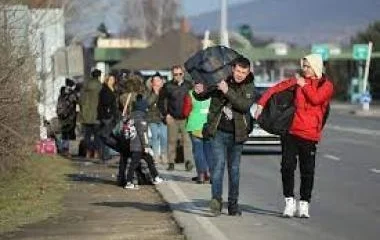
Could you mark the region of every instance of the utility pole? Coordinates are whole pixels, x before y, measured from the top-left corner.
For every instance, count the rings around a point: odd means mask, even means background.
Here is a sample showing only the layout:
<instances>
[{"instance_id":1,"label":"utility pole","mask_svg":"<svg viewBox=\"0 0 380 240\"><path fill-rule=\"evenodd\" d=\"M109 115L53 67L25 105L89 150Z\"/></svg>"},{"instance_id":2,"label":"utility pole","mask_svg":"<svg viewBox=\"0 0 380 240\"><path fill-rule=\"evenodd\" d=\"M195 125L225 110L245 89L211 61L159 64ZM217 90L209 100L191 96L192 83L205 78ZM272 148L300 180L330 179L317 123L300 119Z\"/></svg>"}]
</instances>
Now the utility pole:
<instances>
[{"instance_id":1,"label":"utility pole","mask_svg":"<svg viewBox=\"0 0 380 240\"><path fill-rule=\"evenodd\" d=\"M372 52L373 44L371 41L368 44L368 52L365 65L363 80L363 93L362 97L363 97L362 105L362 109L365 111L369 111L369 105L371 100L370 97L369 90L367 90L368 80L369 70Z\"/></svg>"},{"instance_id":2,"label":"utility pole","mask_svg":"<svg viewBox=\"0 0 380 240\"><path fill-rule=\"evenodd\" d=\"M221 0L221 16L220 35L220 45L222 45L228 47L229 47L229 41L227 25L227 11L228 7L227 0Z\"/></svg>"}]
</instances>

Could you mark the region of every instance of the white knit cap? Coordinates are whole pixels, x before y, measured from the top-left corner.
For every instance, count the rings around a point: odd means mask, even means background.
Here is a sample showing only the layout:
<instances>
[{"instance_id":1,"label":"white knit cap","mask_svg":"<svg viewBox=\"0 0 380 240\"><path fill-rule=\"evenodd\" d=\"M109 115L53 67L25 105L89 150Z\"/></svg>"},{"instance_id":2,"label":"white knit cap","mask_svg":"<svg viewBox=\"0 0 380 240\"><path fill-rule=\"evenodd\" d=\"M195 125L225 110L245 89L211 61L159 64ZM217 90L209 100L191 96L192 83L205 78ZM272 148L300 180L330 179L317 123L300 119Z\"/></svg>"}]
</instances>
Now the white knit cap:
<instances>
[{"instance_id":1,"label":"white knit cap","mask_svg":"<svg viewBox=\"0 0 380 240\"><path fill-rule=\"evenodd\" d=\"M306 56L302 59L301 60L301 67L302 69L303 60L306 59L310 65L317 77L320 78L322 77L323 69L323 62L321 54L311 54Z\"/></svg>"}]
</instances>

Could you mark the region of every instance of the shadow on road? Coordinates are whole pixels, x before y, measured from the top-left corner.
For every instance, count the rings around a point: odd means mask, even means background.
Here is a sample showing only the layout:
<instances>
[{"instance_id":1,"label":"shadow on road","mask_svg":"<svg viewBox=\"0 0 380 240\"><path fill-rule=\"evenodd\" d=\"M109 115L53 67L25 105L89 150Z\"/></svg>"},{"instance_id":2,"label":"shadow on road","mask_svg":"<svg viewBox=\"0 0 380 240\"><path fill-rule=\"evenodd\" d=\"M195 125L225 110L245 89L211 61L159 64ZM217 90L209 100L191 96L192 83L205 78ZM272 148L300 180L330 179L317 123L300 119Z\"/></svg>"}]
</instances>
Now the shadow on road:
<instances>
[{"instance_id":1,"label":"shadow on road","mask_svg":"<svg viewBox=\"0 0 380 240\"><path fill-rule=\"evenodd\" d=\"M129 201L121 202L107 202L91 203L97 206L102 206L116 208L135 208L139 210L150 212L167 212L171 209L177 211L198 215L202 217L215 217L209 210L209 201L204 199L193 199L193 201L188 202L184 202L174 203L170 204L170 209L167 204L155 204L136 202L127 202ZM239 204L243 214L246 213L250 213L275 217L282 217L281 213L277 211L265 209L244 204ZM227 208L228 202L223 202L224 207L221 215L228 215Z\"/></svg>"},{"instance_id":2,"label":"shadow on road","mask_svg":"<svg viewBox=\"0 0 380 240\"><path fill-rule=\"evenodd\" d=\"M68 174L65 176L69 178L68 179L74 182L80 182L95 183L99 183L104 184L116 186L117 184L115 180L108 179L104 179L97 176L94 176L86 174Z\"/></svg>"},{"instance_id":3,"label":"shadow on road","mask_svg":"<svg viewBox=\"0 0 380 240\"><path fill-rule=\"evenodd\" d=\"M139 210L150 212L165 212L165 213L170 211L170 207L165 203L156 203L154 204L138 202L127 202L129 201L123 202L113 202L109 201L111 202L106 202L92 203L92 205L98 206L102 206L116 208L127 208L125 207L132 208L130 207L135 208Z\"/></svg>"}]
</instances>

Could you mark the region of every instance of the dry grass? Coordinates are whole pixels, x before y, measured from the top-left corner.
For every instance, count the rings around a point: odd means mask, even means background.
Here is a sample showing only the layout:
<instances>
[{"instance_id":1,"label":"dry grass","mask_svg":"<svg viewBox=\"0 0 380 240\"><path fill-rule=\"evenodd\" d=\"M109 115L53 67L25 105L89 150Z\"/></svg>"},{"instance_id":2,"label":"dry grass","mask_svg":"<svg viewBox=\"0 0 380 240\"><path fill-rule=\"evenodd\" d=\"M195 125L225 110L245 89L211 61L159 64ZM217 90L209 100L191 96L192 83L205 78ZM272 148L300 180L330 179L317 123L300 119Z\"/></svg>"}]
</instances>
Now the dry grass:
<instances>
[{"instance_id":1,"label":"dry grass","mask_svg":"<svg viewBox=\"0 0 380 240\"><path fill-rule=\"evenodd\" d=\"M0 233L13 230L22 225L39 221L59 213L62 208L61 201L65 193L69 188L69 183L66 178L67 174L72 173L74 168L68 160L58 156L48 156L32 155L30 161L26 161L24 166L11 173L0 176Z\"/></svg>"}]
</instances>

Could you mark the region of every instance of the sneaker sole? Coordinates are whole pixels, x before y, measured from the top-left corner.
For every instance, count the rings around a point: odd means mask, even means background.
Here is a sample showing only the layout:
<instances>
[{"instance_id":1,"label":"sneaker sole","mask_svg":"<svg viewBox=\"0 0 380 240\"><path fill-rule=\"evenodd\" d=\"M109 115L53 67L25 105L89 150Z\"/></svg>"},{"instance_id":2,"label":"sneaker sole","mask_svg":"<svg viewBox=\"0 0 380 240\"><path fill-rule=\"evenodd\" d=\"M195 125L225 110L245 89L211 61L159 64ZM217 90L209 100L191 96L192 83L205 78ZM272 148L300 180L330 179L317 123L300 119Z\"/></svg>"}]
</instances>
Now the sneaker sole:
<instances>
[{"instance_id":1,"label":"sneaker sole","mask_svg":"<svg viewBox=\"0 0 380 240\"><path fill-rule=\"evenodd\" d=\"M281 215L285 218L292 218L298 215L294 214L292 215L286 214Z\"/></svg>"}]
</instances>

